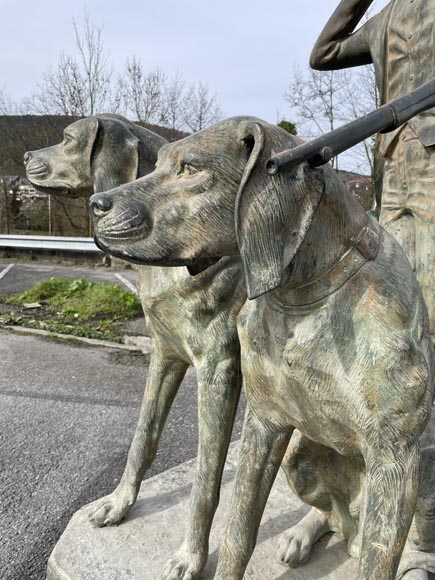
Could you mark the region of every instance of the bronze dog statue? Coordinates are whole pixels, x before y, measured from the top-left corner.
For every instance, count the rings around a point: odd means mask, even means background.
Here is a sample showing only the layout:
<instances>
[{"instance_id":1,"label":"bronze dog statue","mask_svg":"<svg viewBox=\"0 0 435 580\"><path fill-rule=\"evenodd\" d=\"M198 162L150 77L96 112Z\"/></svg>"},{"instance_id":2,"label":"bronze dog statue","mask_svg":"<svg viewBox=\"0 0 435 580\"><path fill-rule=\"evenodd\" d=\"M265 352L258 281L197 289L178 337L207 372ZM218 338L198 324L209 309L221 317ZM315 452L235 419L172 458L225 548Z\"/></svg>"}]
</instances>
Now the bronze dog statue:
<instances>
[{"instance_id":1,"label":"bronze dog statue","mask_svg":"<svg viewBox=\"0 0 435 580\"><path fill-rule=\"evenodd\" d=\"M241 387L239 344L235 319L247 296L240 259L227 257L194 278L184 268L162 269L143 267L138 268L138 288L148 326L153 340L153 352L139 420L122 479L113 493L97 501L90 515L91 520L96 526L117 525L135 502L144 475L154 460L160 436L173 400L189 365L193 365L197 371L198 389L199 444L197 473L191 496L191 509L184 544L166 568L162 578L197 578L205 565L208 554L209 531L218 500L221 476ZM26 154L27 177L37 188L47 192L72 196L87 195L129 182L154 169L159 148L167 142L159 136L117 115L100 115L78 121L66 128L64 142L55 146ZM128 240L133 232L127 227L130 212L111 223L113 239Z\"/></svg>"},{"instance_id":2,"label":"bronze dog statue","mask_svg":"<svg viewBox=\"0 0 435 580\"><path fill-rule=\"evenodd\" d=\"M64 140L57 145L36 151L25 153L24 158L27 178L35 187L44 192L72 197L89 196L96 192L105 190L138 178L149 173L154 169L159 148L168 142L165 139L149 130L133 123L119 115L105 114L79 120L68 126L64 131Z\"/></svg>"},{"instance_id":3,"label":"bronze dog statue","mask_svg":"<svg viewBox=\"0 0 435 580\"><path fill-rule=\"evenodd\" d=\"M434 354L429 332L427 311L416 278L399 244L368 217L362 208L350 197L329 167L314 170L305 163L290 171L269 177L263 165L272 154L294 146L296 140L283 130L252 118L233 118L160 150L155 172L133 183L92 197L91 202L97 241L102 249L133 262L157 265L196 265L200 261L235 255L242 257L250 300L244 304L238 319L244 382L248 399L238 471L228 525L222 542L216 580L241 580L253 549L264 506L295 427L307 438L347 458L362 457L365 466L361 524L362 530L358 580L393 580L415 511L420 473L420 437L429 419L434 395ZM128 235L118 236L116 225L121 215Z\"/></svg>"}]
</instances>

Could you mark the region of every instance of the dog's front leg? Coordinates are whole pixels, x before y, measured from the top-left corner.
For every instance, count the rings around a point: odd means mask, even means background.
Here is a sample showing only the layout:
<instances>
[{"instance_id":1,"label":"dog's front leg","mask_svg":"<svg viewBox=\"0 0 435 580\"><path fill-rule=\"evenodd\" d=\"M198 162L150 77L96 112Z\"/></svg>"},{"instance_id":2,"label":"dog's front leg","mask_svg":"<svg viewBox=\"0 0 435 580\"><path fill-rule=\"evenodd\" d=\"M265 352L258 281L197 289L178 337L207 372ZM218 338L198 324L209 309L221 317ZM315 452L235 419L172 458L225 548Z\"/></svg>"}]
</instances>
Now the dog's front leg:
<instances>
[{"instance_id":1,"label":"dog's front leg","mask_svg":"<svg viewBox=\"0 0 435 580\"><path fill-rule=\"evenodd\" d=\"M219 360L205 361L198 370L198 403L199 443L196 473L191 494L189 517L185 539L177 554L167 563L161 580L194 580L200 575L207 561L210 531L215 511L218 505L221 479L233 423L241 388L241 379L239 357L230 352Z\"/></svg>"},{"instance_id":2,"label":"dog's front leg","mask_svg":"<svg viewBox=\"0 0 435 580\"><path fill-rule=\"evenodd\" d=\"M240 450L238 467L230 512L227 525L220 548L218 566L214 580L241 580L255 546L258 530L266 503L291 435L291 431L281 432L268 425L263 425L248 407L245 419Z\"/></svg>"},{"instance_id":3,"label":"dog's front leg","mask_svg":"<svg viewBox=\"0 0 435 580\"><path fill-rule=\"evenodd\" d=\"M420 466L420 452L418 443L408 446L405 442L393 443L387 450L384 446L370 449L366 455L367 473L367 491L362 514L362 542L359 566L359 580L394 580L414 513L419 486Z\"/></svg>"},{"instance_id":4,"label":"dog's front leg","mask_svg":"<svg viewBox=\"0 0 435 580\"><path fill-rule=\"evenodd\" d=\"M120 522L135 502L144 476L155 457L160 436L174 398L188 366L184 361L166 359L157 352L152 353L148 376L138 422L130 449L126 466L120 482L114 492L98 500L93 504L88 517L95 526L115 525Z\"/></svg>"}]
</instances>

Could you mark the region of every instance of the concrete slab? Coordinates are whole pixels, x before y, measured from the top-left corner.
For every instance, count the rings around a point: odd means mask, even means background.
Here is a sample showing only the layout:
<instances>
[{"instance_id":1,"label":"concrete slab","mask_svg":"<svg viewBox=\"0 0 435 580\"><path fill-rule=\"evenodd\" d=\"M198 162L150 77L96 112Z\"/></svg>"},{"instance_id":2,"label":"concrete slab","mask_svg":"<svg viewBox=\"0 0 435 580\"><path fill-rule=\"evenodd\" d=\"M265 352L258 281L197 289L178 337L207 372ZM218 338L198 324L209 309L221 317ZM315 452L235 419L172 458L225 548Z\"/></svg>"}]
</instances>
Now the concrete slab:
<instances>
[{"instance_id":1,"label":"concrete slab","mask_svg":"<svg viewBox=\"0 0 435 580\"><path fill-rule=\"evenodd\" d=\"M49 560L47 580L158 580L168 558L177 550L183 538L195 461L190 461L148 480L143 484L138 502L122 524L116 528L95 529L88 521L89 505L75 514L55 548ZM310 562L301 568L292 570L280 564L275 557L277 542L280 534L300 519L307 509L288 489L284 476L280 473L271 494L263 520L255 552L245 576L246 580L335 580L355 577L356 563L348 558L344 544L338 537L326 536L318 545ZM221 504L217 512L212 532L209 561L203 576L204 580L212 580L216 566L218 542L225 522L227 509L230 501L237 459L237 448L232 445L226 467L221 497Z\"/></svg>"},{"instance_id":2,"label":"concrete slab","mask_svg":"<svg viewBox=\"0 0 435 580\"><path fill-rule=\"evenodd\" d=\"M85 506L74 515L51 555L48 563L47 580L154 580L158 580L167 561L176 551L183 540L190 493L195 467L195 460L190 460L144 482L137 502L123 523L117 527L97 529L90 524L88 517L90 506ZM291 569L281 564L276 557L279 536L301 519L308 509L288 488L284 475L280 470L269 499L260 529L256 549L244 576L245 580L342 580L357 577L357 562L349 558L346 552L345 543L339 535L329 534L318 542L308 563L296 569ZM212 580L217 566L219 540L226 521L226 514L230 503L237 462L238 442L230 446L222 484L221 500L213 525L210 544L210 557L201 580ZM423 447L435 443L435 421L433 417L422 440ZM429 580L435 580L435 574L429 574Z\"/></svg>"}]
</instances>

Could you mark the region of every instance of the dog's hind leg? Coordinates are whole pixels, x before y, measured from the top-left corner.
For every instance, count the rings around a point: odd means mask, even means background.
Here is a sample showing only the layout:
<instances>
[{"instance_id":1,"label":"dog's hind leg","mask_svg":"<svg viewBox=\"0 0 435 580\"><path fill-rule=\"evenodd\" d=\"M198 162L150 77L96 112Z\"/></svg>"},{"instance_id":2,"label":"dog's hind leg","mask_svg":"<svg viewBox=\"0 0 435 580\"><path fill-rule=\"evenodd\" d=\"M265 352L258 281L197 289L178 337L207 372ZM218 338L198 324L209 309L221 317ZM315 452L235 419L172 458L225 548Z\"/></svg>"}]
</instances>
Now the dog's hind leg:
<instances>
[{"instance_id":1,"label":"dog's hind leg","mask_svg":"<svg viewBox=\"0 0 435 580\"><path fill-rule=\"evenodd\" d=\"M344 457L333 449L312 441L295 429L281 466L291 489L304 503L313 506L312 510L295 525L284 533L279 540L278 559L291 567L295 567L308 561L315 543L325 534L332 531L341 532L347 541L349 553L353 556L359 555L358 536L359 505L365 466L362 456Z\"/></svg>"},{"instance_id":2,"label":"dog's hind leg","mask_svg":"<svg viewBox=\"0 0 435 580\"><path fill-rule=\"evenodd\" d=\"M239 462L228 521L220 547L218 565L215 580L241 580L253 551L262 515L271 489L289 441L291 432L278 431L271 426L261 423L248 408L245 418L240 449Z\"/></svg>"},{"instance_id":3,"label":"dog's hind leg","mask_svg":"<svg viewBox=\"0 0 435 580\"><path fill-rule=\"evenodd\" d=\"M175 556L167 563L161 580L194 580L199 576L207 561L210 529L219 500L219 494L222 474L241 388L240 358L232 352L223 357L218 356L203 363L198 370L198 401L199 443L196 474L191 494L189 518L185 540Z\"/></svg>"},{"instance_id":4,"label":"dog's hind leg","mask_svg":"<svg viewBox=\"0 0 435 580\"><path fill-rule=\"evenodd\" d=\"M188 366L184 361L164 358L158 352L154 352L151 358L148 376L138 422L128 456L126 467L117 488L109 495L102 498L91 504L89 518L94 525L99 526L116 525L121 521L135 502L145 473L154 460L161 432L165 423L168 413Z\"/></svg>"},{"instance_id":5,"label":"dog's hind leg","mask_svg":"<svg viewBox=\"0 0 435 580\"><path fill-rule=\"evenodd\" d=\"M362 514L362 539L358 580L394 580L415 509L419 485L420 465L420 452L418 443L408 444L404 441L397 441L388 446L383 442L367 450L366 457L366 492Z\"/></svg>"}]
</instances>

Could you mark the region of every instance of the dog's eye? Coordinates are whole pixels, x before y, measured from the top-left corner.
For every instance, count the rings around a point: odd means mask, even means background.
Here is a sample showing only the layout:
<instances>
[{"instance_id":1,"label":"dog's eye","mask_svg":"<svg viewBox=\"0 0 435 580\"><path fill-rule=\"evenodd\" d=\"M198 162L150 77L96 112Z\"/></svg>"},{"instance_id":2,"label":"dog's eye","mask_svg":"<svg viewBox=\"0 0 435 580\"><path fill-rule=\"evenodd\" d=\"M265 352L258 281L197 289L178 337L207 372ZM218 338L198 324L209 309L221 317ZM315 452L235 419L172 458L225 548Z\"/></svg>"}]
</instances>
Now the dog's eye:
<instances>
[{"instance_id":1,"label":"dog's eye","mask_svg":"<svg viewBox=\"0 0 435 580\"><path fill-rule=\"evenodd\" d=\"M74 142L74 138L72 136L68 134L64 134L64 143L65 145L69 145L73 143Z\"/></svg>"},{"instance_id":2,"label":"dog's eye","mask_svg":"<svg viewBox=\"0 0 435 580\"><path fill-rule=\"evenodd\" d=\"M182 172L183 175L188 176L193 175L199 173L199 170L192 165L187 163L185 163Z\"/></svg>"}]
</instances>

